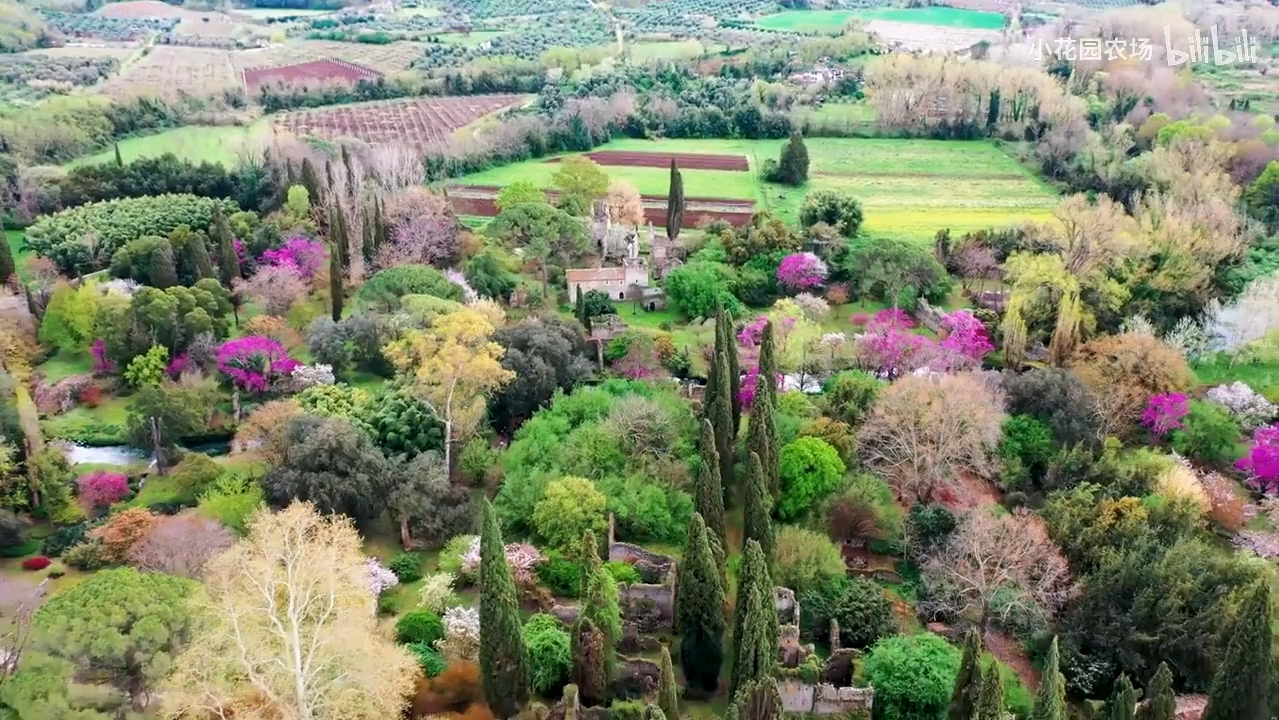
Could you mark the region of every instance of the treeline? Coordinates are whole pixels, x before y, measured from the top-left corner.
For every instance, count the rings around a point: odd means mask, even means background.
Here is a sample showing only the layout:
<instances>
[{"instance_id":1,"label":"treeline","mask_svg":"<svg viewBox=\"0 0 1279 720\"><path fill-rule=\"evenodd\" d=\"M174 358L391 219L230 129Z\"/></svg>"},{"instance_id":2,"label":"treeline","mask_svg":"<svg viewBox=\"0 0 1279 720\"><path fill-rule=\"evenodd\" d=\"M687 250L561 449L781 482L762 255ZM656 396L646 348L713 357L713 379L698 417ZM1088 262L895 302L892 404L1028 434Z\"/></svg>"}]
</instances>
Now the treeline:
<instances>
[{"instance_id":1,"label":"treeline","mask_svg":"<svg viewBox=\"0 0 1279 720\"><path fill-rule=\"evenodd\" d=\"M457 72L433 79L402 78L369 80L361 79L354 84L340 83L306 87L279 85L262 86L257 99L267 114L295 109L421 96L469 95L504 93L537 93L546 85L545 71L535 74L492 72L488 70L472 74Z\"/></svg>"},{"instance_id":2,"label":"treeline","mask_svg":"<svg viewBox=\"0 0 1279 720\"><path fill-rule=\"evenodd\" d=\"M0 110L0 158L7 155L24 165L59 165L78 157L104 149L115 140L144 132L181 126L190 112L204 108L186 101L173 105L151 98L139 98L126 102L115 102L99 97L64 96L51 98L37 105Z\"/></svg>"}]
</instances>

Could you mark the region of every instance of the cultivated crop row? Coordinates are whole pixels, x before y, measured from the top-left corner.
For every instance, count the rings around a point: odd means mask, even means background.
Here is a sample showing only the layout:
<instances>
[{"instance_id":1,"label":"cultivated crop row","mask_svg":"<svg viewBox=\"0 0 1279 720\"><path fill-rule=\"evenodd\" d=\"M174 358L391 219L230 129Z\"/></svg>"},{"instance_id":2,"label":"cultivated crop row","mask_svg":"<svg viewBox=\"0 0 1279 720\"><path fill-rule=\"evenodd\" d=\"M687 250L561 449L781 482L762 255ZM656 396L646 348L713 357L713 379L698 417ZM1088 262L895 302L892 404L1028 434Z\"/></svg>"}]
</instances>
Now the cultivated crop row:
<instances>
[{"instance_id":1,"label":"cultivated crop row","mask_svg":"<svg viewBox=\"0 0 1279 720\"><path fill-rule=\"evenodd\" d=\"M490 95L482 96L426 98L291 112L278 119L277 125L296 135L310 135L327 139L350 137L372 144L397 144L423 148L444 143L454 131L487 114L514 104L522 98L514 95Z\"/></svg>"},{"instance_id":2,"label":"cultivated crop row","mask_svg":"<svg viewBox=\"0 0 1279 720\"><path fill-rule=\"evenodd\" d=\"M244 71L244 81L250 92L255 92L260 86L277 84L294 85L304 85L335 82L347 82L353 84L360 80L374 80L381 77L380 73L358 65L338 60L325 59L305 63L276 67L248 70Z\"/></svg>"}]
</instances>

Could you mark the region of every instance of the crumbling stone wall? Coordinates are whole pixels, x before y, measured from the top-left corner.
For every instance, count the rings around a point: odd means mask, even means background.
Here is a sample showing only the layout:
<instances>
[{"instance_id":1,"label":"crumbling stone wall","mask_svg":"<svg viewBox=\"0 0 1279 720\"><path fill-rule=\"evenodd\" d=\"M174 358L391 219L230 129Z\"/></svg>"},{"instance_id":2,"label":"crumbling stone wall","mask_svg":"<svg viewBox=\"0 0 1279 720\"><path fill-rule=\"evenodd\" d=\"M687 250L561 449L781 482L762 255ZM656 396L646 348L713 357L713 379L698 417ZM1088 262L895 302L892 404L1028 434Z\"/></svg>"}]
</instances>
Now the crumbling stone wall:
<instances>
[{"instance_id":1,"label":"crumbling stone wall","mask_svg":"<svg viewBox=\"0 0 1279 720\"><path fill-rule=\"evenodd\" d=\"M608 558L610 562L624 562L633 566L645 582L619 585L619 597L624 621L630 621L644 624L641 632L655 633L671 628L674 616L676 567L674 558L650 552L640 546L615 540L615 520L610 514L608 536ZM652 612L655 608L656 617Z\"/></svg>"},{"instance_id":2,"label":"crumbling stone wall","mask_svg":"<svg viewBox=\"0 0 1279 720\"><path fill-rule=\"evenodd\" d=\"M795 679L784 679L778 683L784 711L788 713L796 713L824 715L834 715L870 713L873 705L873 688L839 687L826 683L814 685Z\"/></svg>"}]
</instances>

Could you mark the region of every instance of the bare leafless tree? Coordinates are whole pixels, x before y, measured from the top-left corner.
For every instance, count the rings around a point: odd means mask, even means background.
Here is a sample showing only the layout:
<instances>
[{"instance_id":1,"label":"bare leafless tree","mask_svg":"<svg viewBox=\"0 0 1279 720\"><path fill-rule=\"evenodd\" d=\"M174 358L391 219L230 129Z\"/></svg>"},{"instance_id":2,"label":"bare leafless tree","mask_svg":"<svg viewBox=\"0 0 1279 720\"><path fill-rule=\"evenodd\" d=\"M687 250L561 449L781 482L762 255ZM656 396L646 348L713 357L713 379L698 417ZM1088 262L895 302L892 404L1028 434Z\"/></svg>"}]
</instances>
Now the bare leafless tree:
<instances>
[{"instance_id":1,"label":"bare leafless tree","mask_svg":"<svg viewBox=\"0 0 1279 720\"><path fill-rule=\"evenodd\" d=\"M221 524L211 519L189 514L160 518L151 532L131 548L128 557L129 563L140 569L192 578L198 577L207 561L233 545L234 538Z\"/></svg>"},{"instance_id":2,"label":"bare leafless tree","mask_svg":"<svg viewBox=\"0 0 1279 720\"><path fill-rule=\"evenodd\" d=\"M1004 621L1015 613L1027 613L1049 620L1076 591L1068 561L1058 547L1048 538L1040 520L1023 509L1012 515L996 516L988 506L969 510L947 543L925 560L922 572L928 607L934 616L945 615L966 617L976 622L984 634L992 620Z\"/></svg>"},{"instance_id":3,"label":"bare leafless tree","mask_svg":"<svg viewBox=\"0 0 1279 720\"><path fill-rule=\"evenodd\" d=\"M32 633L32 621L34 614L46 598L48 579L43 580L34 585L18 579L5 579L0 584L0 617L7 619L8 630L0 636L0 689L4 686L16 671L22 655L30 641Z\"/></svg>"}]
</instances>

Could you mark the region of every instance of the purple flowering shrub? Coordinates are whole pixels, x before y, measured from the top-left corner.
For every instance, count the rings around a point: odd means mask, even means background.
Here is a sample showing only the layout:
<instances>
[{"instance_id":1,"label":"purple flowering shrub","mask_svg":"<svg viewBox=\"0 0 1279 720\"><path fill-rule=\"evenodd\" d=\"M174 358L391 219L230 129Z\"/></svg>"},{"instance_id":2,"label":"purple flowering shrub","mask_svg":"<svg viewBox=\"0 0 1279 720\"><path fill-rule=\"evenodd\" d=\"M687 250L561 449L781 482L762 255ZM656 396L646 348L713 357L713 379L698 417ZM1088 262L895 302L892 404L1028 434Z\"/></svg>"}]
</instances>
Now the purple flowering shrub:
<instances>
[{"instance_id":1,"label":"purple flowering shrub","mask_svg":"<svg viewBox=\"0 0 1279 720\"><path fill-rule=\"evenodd\" d=\"M287 379L299 363L288 355L283 346L273 339L261 336L249 336L228 341L222 345L217 354L217 368L239 387L250 392L264 393L277 382Z\"/></svg>"}]
</instances>

